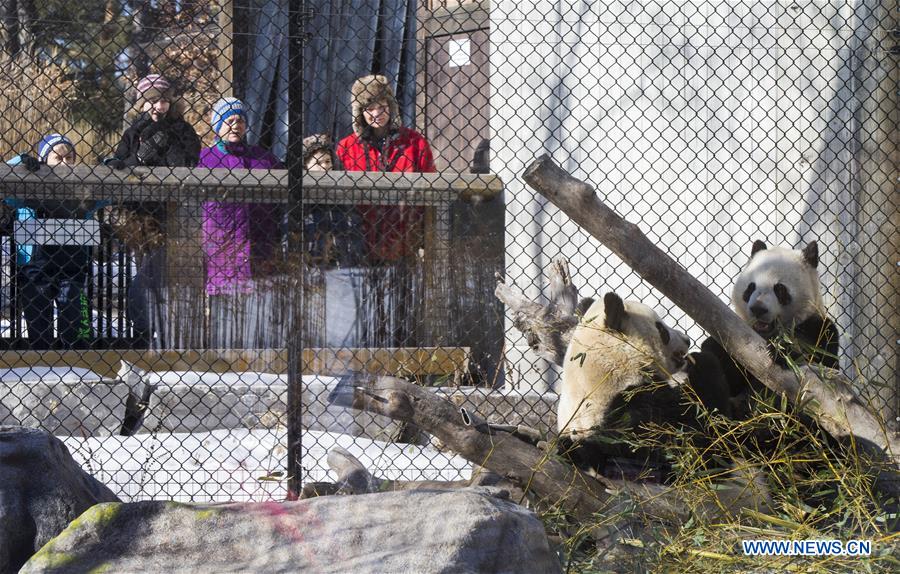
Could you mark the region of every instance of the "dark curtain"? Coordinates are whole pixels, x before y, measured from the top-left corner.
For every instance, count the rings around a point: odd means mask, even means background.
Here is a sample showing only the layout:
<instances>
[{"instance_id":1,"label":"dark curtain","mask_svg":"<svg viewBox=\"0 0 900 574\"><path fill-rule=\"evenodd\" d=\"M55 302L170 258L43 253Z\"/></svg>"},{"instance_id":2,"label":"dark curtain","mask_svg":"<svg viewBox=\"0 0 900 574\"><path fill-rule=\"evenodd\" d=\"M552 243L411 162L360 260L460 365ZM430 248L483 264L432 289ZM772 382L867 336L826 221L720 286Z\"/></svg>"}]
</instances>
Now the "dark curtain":
<instances>
[{"instance_id":1,"label":"dark curtain","mask_svg":"<svg viewBox=\"0 0 900 574\"><path fill-rule=\"evenodd\" d=\"M393 81L405 125L413 125L415 114L415 2L407 0L387 0L375 1L307 0L305 4L309 12L306 27L308 38L303 57L303 122L305 134L326 133L337 139L351 133L350 88L355 78L372 73L384 74Z\"/></svg>"},{"instance_id":2,"label":"dark curtain","mask_svg":"<svg viewBox=\"0 0 900 574\"><path fill-rule=\"evenodd\" d=\"M288 142L288 0L265 0L258 4L258 10L247 10L251 20L249 37L253 39L247 65L246 81L240 95L248 109L249 141L269 149L283 162L286 158Z\"/></svg>"}]
</instances>

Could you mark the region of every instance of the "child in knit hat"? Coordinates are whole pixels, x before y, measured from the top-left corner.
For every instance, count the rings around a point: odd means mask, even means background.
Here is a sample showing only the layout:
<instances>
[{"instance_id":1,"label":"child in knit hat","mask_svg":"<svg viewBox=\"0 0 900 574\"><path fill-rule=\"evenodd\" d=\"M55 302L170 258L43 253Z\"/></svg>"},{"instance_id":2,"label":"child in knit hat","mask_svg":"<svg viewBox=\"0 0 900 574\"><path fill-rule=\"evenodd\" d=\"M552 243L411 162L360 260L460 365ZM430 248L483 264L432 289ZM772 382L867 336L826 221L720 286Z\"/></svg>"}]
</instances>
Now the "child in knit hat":
<instances>
[{"instance_id":1,"label":"child in knit hat","mask_svg":"<svg viewBox=\"0 0 900 574\"><path fill-rule=\"evenodd\" d=\"M357 208L353 206L323 205L313 205L304 213L304 227L305 251L312 263L325 266L350 267L359 265L364 258L365 251L362 232L362 222ZM332 139L328 134L315 134L302 139L302 158L305 169L310 172L328 171L333 169L335 163Z\"/></svg>"},{"instance_id":2,"label":"child in knit hat","mask_svg":"<svg viewBox=\"0 0 900 574\"><path fill-rule=\"evenodd\" d=\"M21 289L21 304L31 348L46 349L54 346L71 347L92 337L90 310L86 295L86 287L90 262L90 249L87 245L71 244L67 241L64 245L49 244L33 245L25 243L17 245L17 259ZM22 200L7 198L3 203L15 209L17 222L33 221L39 226L43 220L56 220L55 226L61 224L71 228L71 237L79 236L87 228L75 220L93 220L96 212L105 202L88 202L77 200ZM36 171L43 165L53 167L61 165L73 166L78 162L74 144L62 134L54 133L44 136L35 147L36 156L19 155L8 163L25 165L29 170ZM56 320L56 339L54 335L54 315Z\"/></svg>"},{"instance_id":3,"label":"child in knit hat","mask_svg":"<svg viewBox=\"0 0 900 574\"><path fill-rule=\"evenodd\" d=\"M226 315L249 320L245 315L251 298L246 295L255 291L254 280L266 275L274 262L279 241L280 217L274 204L205 202L203 208L203 244L207 262L206 290L210 298L211 315L217 318L215 325L211 324L211 343L215 346L254 345L254 341L229 339L226 334L235 332L227 323ZM214 145L201 151L198 167L217 169L270 169L281 168L281 162L267 150L247 142L247 115L244 103L236 98L228 97L219 100L211 107L210 126L216 136ZM264 313L266 309L254 309L252 313ZM239 307L245 311L234 312Z\"/></svg>"}]
</instances>

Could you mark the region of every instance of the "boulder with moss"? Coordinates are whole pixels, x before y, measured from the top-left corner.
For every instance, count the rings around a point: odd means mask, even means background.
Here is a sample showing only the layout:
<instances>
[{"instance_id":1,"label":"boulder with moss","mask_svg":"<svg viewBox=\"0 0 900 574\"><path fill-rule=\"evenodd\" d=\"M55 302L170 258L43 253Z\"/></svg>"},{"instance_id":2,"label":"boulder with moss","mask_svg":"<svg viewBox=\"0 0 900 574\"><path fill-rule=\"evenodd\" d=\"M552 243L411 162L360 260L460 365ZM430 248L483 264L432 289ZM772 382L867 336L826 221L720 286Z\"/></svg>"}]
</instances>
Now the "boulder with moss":
<instances>
[{"instance_id":1,"label":"boulder with moss","mask_svg":"<svg viewBox=\"0 0 900 574\"><path fill-rule=\"evenodd\" d=\"M42 430L16 426L0 426L0 573L15 572L41 547L65 529L69 523L95 504L120 500L108 488L88 474L76 463L63 443L57 438Z\"/></svg>"},{"instance_id":2,"label":"boulder with moss","mask_svg":"<svg viewBox=\"0 0 900 574\"><path fill-rule=\"evenodd\" d=\"M542 524L530 511L480 489L393 492L352 496L332 496L294 502L211 504L190 504L156 501L97 505L86 512L36 554L20 572L24 574L101 571L158 573L231 572L269 572L370 573L415 572L421 574L444 572L552 574L560 571L559 562L550 547Z\"/></svg>"}]
</instances>

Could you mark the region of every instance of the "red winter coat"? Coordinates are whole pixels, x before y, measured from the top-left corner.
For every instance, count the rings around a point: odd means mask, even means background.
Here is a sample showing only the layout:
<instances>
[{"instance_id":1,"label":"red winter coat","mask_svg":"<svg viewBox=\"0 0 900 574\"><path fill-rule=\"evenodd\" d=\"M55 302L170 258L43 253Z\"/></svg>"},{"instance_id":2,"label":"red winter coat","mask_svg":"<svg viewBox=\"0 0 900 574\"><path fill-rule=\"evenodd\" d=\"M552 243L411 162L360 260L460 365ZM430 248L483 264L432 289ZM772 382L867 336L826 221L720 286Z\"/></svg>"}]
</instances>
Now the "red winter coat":
<instances>
[{"instance_id":1,"label":"red winter coat","mask_svg":"<svg viewBox=\"0 0 900 574\"><path fill-rule=\"evenodd\" d=\"M401 127L387 137L383 151L370 144L355 133L344 138L337 145L336 153L346 171L418 172L427 173L436 171L432 153L425 137L413 130ZM390 261L413 255L422 243L424 208L401 206L394 207L374 206L359 206L368 254L374 260Z\"/></svg>"}]
</instances>

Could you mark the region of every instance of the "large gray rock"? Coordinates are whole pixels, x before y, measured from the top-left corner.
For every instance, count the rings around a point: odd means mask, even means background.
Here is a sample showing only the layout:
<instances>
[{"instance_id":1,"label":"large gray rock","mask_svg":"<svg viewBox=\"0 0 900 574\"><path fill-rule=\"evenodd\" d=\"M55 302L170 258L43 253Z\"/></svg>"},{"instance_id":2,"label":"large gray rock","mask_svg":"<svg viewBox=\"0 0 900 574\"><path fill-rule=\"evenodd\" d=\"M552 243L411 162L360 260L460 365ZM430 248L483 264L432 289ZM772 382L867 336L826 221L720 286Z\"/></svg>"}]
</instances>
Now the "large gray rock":
<instances>
[{"instance_id":1,"label":"large gray rock","mask_svg":"<svg viewBox=\"0 0 900 574\"><path fill-rule=\"evenodd\" d=\"M477 488L452 491L415 491L347 496L334 496L287 503L248 503L217 505L193 505L157 501L95 505L30 560L20 573L78 573L90 571L161 573L246 572L262 573L295 572L374 574L410 573L551 574L562 570L550 548L542 524L531 512Z\"/></svg>"},{"instance_id":2,"label":"large gray rock","mask_svg":"<svg viewBox=\"0 0 900 574\"><path fill-rule=\"evenodd\" d=\"M82 470L59 439L41 430L15 426L0 426L0 573L15 573L39 548L66 528L69 523L94 504L119 500L108 488Z\"/></svg>"},{"instance_id":3,"label":"large gray rock","mask_svg":"<svg viewBox=\"0 0 900 574\"><path fill-rule=\"evenodd\" d=\"M128 387L119 381L102 379L92 372L75 367L69 368L58 368L36 366L28 368L0 369L0 425L19 425L43 429L57 435L80 436L108 436L120 433L128 392Z\"/></svg>"}]
</instances>

